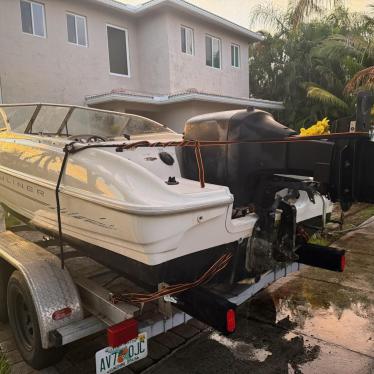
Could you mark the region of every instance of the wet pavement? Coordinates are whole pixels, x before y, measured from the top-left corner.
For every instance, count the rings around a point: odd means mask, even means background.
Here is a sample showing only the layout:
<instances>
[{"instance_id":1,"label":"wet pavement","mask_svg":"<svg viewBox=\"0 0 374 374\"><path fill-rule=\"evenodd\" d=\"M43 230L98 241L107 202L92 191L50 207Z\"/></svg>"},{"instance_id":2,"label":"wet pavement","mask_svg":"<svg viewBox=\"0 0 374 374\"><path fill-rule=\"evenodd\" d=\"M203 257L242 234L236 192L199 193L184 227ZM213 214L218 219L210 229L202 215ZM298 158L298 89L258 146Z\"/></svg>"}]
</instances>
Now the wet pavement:
<instances>
[{"instance_id":1,"label":"wet pavement","mask_svg":"<svg viewBox=\"0 0 374 374\"><path fill-rule=\"evenodd\" d=\"M374 372L374 217L359 230L347 233L333 245L347 250L347 265L345 273L337 273L306 267L300 272L279 280L244 304L238 309L237 330L233 335L225 336L211 330L204 330L204 326L196 325L182 327L150 340L150 357L117 373L126 374L140 372L150 374L187 374L278 373L365 374ZM93 352L105 344L105 337L99 336L84 343L78 342L71 346L64 361L44 373L94 373ZM7 342L12 341L9 329L0 327L0 347L7 350L13 365L13 373L30 373L20 357L14 346Z\"/></svg>"},{"instance_id":2,"label":"wet pavement","mask_svg":"<svg viewBox=\"0 0 374 374\"><path fill-rule=\"evenodd\" d=\"M333 245L347 250L347 265L345 273L335 273L319 269L307 268L272 285L239 308L237 332L230 336L225 336L209 331L199 338L193 345L181 350L164 361L161 366L151 368L146 372L155 374L180 373L280 373L327 373L331 374L374 373L374 218L360 230L348 233Z\"/></svg>"}]
</instances>

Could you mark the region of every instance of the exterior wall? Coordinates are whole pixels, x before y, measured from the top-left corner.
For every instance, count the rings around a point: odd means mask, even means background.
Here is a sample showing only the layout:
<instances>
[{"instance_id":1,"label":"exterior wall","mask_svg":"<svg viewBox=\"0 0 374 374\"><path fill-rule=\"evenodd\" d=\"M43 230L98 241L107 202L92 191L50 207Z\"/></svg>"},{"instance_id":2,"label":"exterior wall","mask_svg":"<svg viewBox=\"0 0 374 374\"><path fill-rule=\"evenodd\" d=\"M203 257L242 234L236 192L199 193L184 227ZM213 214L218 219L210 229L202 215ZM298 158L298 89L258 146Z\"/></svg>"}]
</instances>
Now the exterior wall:
<instances>
[{"instance_id":1,"label":"exterior wall","mask_svg":"<svg viewBox=\"0 0 374 374\"><path fill-rule=\"evenodd\" d=\"M143 17L137 20L137 36L138 44L136 45L139 55L139 72L141 92L161 95L170 93L170 75L169 71L170 67L169 54L170 47L169 44L167 22L167 14L156 12Z\"/></svg>"},{"instance_id":2,"label":"exterior wall","mask_svg":"<svg viewBox=\"0 0 374 374\"><path fill-rule=\"evenodd\" d=\"M170 104L156 107L148 104L138 104L129 106L126 102L111 102L98 106L102 109L124 112L140 115L151 119L167 126L178 133L183 133L185 121L197 115L214 112L238 109L243 109L243 107L235 105L197 101L193 101L181 103Z\"/></svg>"},{"instance_id":3,"label":"exterior wall","mask_svg":"<svg viewBox=\"0 0 374 374\"><path fill-rule=\"evenodd\" d=\"M222 111L226 110L243 109L242 107L233 105L217 103L213 103L198 101L191 101L191 102L171 104L159 107L155 110L154 108L149 108L149 105L139 105L130 109L125 103L117 102L108 103L99 107L104 109L130 113L140 115L151 119L167 126L178 133L183 133L185 121L197 115L214 112Z\"/></svg>"},{"instance_id":4,"label":"exterior wall","mask_svg":"<svg viewBox=\"0 0 374 374\"><path fill-rule=\"evenodd\" d=\"M247 59L248 41L196 17L172 8L164 8L152 11L139 18L86 1L66 0L43 0L45 8L47 37L42 39L22 32L20 6L19 0L0 0L0 79L4 103L41 101L84 105L84 96L98 94L116 89L122 89L159 95L174 93L193 88L205 92L238 97L248 97L248 66ZM107 40L106 23L128 29L130 69L130 77L110 75ZM88 48L69 44L67 40L66 11L86 16L88 35ZM206 32L222 39L222 69L215 69L205 65L205 36ZM180 25L188 26L194 29L195 55L189 56L181 52ZM241 46L241 68L237 69L231 67L230 52L231 41Z\"/></svg>"},{"instance_id":5,"label":"exterior wall","mask_svg":"<svg viewBox=\"0 0 374 374\"><path fill-rule=\"evenodd\" d=\"M195 116L202 114L221 111L237 109L244 109L239 106L227 105L219 103L200 102L192 101L187 103L182 103L167 105L162 111L158 112L153 112L147 113L147 117L167 126L175 131L179 133L183 133L184 129L184 125L187 120Z\"/></svg>"},{"instance_id":6,"label":"exterior wall","mask_svg":"<svg viewBox=\"0 0 374 374\"><path fill-rule=\"evenodd\" d=\"M198 18L185 13L170 9L168 12L168 27L170 59L170 90L172 93L182 91L186 89L193 88L203 92L220 94L237 97L249 97L248 46L249 40L239 37L235 34L206 22ZM221 69L217 69L206 65L206 59L205 38L206 34L216 37L221 38ZM188 55L181 52L181 42L180 29L181 25L192 28L194 32L194 41L195 51L194 55ZM240 45L240 68L234 68L231 65L231 43Z\"/></svg>"},{"instance_id":7,"label":"exterior wall","mask_svg":"<svg viewBox=\"0 0 374 374\"><path fill-rule=\"evenodd\" d=\"M69 0L44 0L46 19L47 38L42 38L33 36L22 32L20 5L19 0L0 0L0 76L4 103L16 102L45 101L49 102L83 104L85 95L102 93L110 91L114 88L124 87L136 91L140 90L137 36L135 21L121 13L81 1ZM119 76L110 75L106 27L106 23L128 29L130 57L130 78ZM67 38L66 11L79 14L87 17L88 39L88 48L69 44Z\"/></svg>"}]
</instances>

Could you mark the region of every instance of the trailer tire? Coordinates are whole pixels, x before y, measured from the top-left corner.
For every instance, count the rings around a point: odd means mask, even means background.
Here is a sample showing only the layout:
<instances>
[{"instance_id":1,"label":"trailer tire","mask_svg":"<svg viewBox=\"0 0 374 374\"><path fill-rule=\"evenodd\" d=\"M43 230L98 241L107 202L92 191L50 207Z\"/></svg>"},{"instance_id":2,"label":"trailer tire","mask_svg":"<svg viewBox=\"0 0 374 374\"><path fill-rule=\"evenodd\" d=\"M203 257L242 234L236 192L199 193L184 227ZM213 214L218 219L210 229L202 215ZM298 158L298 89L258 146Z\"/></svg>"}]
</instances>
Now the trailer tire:
<instances>
[{"instance_id":1,"label":"trailer tire","mask_svg":"<svg viewBox=\"0 0 374 374\"><path fill-rule=\"evenodd\" d=\"M32 296L26 281L19 270L13 272L9 279L7 290L7 297L9 321L16 341L17 346L23 358L29 365L35 369L42 369L60 361L64 353L62 348L43 349L42 344L38 319Z\"/></svg>"},{"instance_id":2,"label":"trailer tire","mask_svg":"<svg viewBox=\"0 0 374 374\"><path fill-rule=\"evenodd\" d=\"M5 323L9 322L8 321L7 300L7 286L10 274L11 274L12 270L11 266L5 261L2 259L0 259L0 322Z\"/></svg>"},{"instance_id":3,"label":"trailer tire","mask_svg":"<svg viewBox=\"0 0 374 374\"><path fill-rule=\"evenodd\" d=\"M7 292L7 284L5 278L1 272L0 274L0 322L5 323L8 321L7 306L6 298Z\"/></svg>"}]
</instances>

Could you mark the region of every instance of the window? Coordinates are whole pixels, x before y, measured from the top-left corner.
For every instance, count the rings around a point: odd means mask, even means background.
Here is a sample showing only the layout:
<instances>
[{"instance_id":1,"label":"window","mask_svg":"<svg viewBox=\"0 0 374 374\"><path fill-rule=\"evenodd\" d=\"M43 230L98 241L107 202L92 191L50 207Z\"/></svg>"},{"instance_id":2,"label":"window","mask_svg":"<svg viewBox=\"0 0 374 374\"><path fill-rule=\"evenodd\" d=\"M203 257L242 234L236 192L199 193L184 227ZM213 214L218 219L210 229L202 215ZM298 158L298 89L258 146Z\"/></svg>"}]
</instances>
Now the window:
<instances>
[{"instance_id":1,"label":"window","mask_svg":"<svg viewBox=\"0 0 374 374\"><path fill-rule=\"evenodd\" d=\"M129 76L129 64L128 45L128 41L127 30L107 25L108 47L109 52L110 72L113 74L117 74L127 76Z\"/></svg>"},{"instance_id":2,"label":"window","mask_svg":"<svg viewBox=\"0 0 374 374\"><path fill-rule=\"evenodd\" d=\"M22 28L23 32L34 35L34 36L45 37L46 35L45 18L44 5L40 3L25 0L21 0L20 3L21 10Z\"/></svg>"},{"instance_id":3,"label":"window","mask_svg":"<svg viewBox=\"0 0 374 374\"><path fill-rule=\"evenodd\" d=\"M216 68L220 69L221 67L221 40L217 38L207 35L206 36L206 65Z\"/></svg>"},{"instance_id":4,"label":"window","mask_svg":"<svg viewBox=\"0 0 374 374\"><path fill-rule=\"evenodd\" d=\"M37 113L36 117L33 121L32 125L29 129L30 133L37 134L41 134L45 133L50 134L55 134L59 129L62 123L67 116L69 112L70 107L48 106L43 105Z\"/></svg>"},{"instance_id":5,"label":"window","mask_svg":"<svg viewBox=\"0 0 374 374\"><path fill-rule=\"evenodd\" d=\"M67 15L67 23L68 41L71 43L82 46L88 46L87 39L87 32L86 19L85 17L69 13Z\"/></svg>"},{"instance_id":6,"label":"window","mask_svg":"<svg viewBox=\"0 0 374 374\"><path fill-rule=\"evenodd\" d=\"M234 67L239 68L240 66L240 46L235 44L231 44L231 66Z\"/></svg>"},{"instance_id":7,"label":"window","mask_svg":"<svg viewBox=\"0 0 374 374\"><path fill-rule=\"evenodd\" d=\"M191 55L195 54L194 53L194 39L193 30L190 28L183 26L181 26L181 46L182 52Z\"/></svg>"},{"instance_id":8,"label":"window","mask_svg":"<svg viewBox=\"0 0 374 374\"><path fill-rule=\"evenodd\" d=\"M36 105L24 105L26 106L6 107L2 107L0 114L0 127L6 127L6 122L13 131L18 133L22 133L26 130L27 126L31 120L34 113L37 107Z\"/></svg>"}]
</instances>

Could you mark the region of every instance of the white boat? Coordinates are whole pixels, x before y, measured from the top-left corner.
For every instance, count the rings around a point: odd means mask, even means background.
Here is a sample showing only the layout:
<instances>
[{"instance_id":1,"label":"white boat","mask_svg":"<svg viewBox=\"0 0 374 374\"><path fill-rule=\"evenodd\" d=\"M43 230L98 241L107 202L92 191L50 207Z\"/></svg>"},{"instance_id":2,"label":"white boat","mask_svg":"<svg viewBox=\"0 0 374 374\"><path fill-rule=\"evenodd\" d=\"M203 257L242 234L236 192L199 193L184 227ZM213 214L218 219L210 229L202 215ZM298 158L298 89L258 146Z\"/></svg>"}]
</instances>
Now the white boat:
<instances>
[{"instance_id":1,"label":"white boat","mask_svg":"<svg viewBox=\"0 0 374 374\"><path fill-rule=\"evenodd\" d=\"M86 148L84 150L69 154L59 189L62 234L65 241L75 246L101 263L154 286L165 279L170 282L192 279L199 275L221 254L251 236L258 217L249 211L236 218L233 213L234 197L227 186L207 183L202 189L199 181L183 178L176 146L137 147L118 150L117 145L121 143L132 144L140 141L159 142L182 141L182 136L155 122L139 116L81 107L47 104L0 105L0 199L6 209L33 226L54 235L58 234L56 187L65 153L63 148L74 141L74 149ZM303 191L295 203L298 222L322 215L322 198L313 205Z\"/></svg>"}]
</instances>

